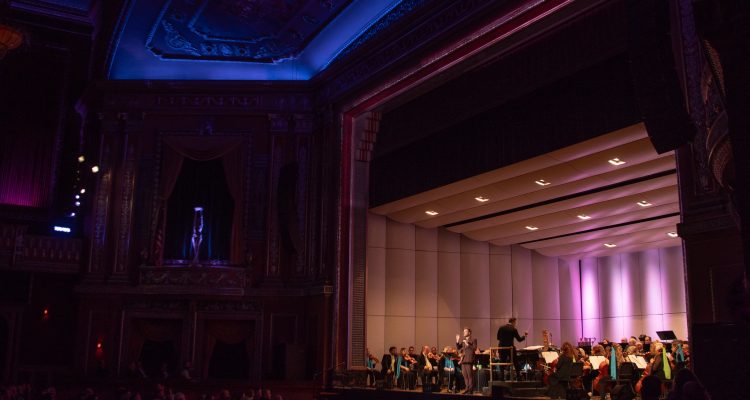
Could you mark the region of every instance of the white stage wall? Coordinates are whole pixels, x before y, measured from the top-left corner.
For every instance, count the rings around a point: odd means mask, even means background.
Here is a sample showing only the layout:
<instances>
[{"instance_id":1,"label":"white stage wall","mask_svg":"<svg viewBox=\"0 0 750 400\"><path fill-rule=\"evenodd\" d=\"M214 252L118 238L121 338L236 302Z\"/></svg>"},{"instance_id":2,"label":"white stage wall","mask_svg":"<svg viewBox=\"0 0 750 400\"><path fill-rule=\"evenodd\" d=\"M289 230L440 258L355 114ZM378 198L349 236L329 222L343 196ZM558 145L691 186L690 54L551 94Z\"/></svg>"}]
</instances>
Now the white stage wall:
<instances>
[{"instance_id":1,"label":"white stage wall","mask_svg":"<svg viewBox=\"0 0 750 400\"><path fill-rule=\"evenodd\" d=\"M681 247L675 247L580 260L569 261L542 255L519 246L497 246L472 240L444 229L423 229L410 224L402 224L371 213L368 218L367 259L367 346L379 358L391 345L399 347L430 345L441 347L455 343L455 335L464 326L470 326L482 349L495 344L496 330L512 316L517 316L519 331L529 330L529 344L541 344L541 329L550 329L554 342L575 341L582 336L618 340L622 337L644 333L654 336L657 330L672 329L681 339L687 336L685 289Z\"/></svg>"}]
</instances>

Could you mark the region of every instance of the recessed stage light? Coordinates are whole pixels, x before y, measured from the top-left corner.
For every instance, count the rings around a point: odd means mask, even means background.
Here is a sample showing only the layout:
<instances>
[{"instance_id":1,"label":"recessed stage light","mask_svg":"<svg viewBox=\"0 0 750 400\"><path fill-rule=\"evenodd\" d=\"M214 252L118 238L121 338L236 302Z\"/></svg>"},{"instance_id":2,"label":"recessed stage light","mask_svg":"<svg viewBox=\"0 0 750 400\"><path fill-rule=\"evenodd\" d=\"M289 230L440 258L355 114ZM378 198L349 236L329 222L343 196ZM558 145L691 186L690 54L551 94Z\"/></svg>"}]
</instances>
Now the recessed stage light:
<instances>
[{"instance_id":1,"label":"recessed stage light","mask_svg":"<svg viewBox=\"0 0 750 400\"><path fill-rule=\"evenodd\" d=\"M489 201L490 199L483 196L477 196L479 197L475 197L475 200L483 203Z\"/></svg>"},{"instance_id":2,"label":"recessed stage light","mask_svg":"<svg viewBox=\"0 0 750 400\"><path fill-rule=\"evenodd\" d=\"M535 231L539 229L537 226L528 225L526 226L525 227L525 228L531 231Z\"/></svg>"},{"instance_id":3,"label":"recessed stage light","mask_svg":"<svg viewBox=\"0 0 750 400\"><path fill-rule=\"evenodd\" d=\"M75 197L75 199L80 199L80 195L77 194L73 197Z\"/></svg>"},{"instance_id":4,"label":"recessed stage light","mask_svg":"<svg viewBox=\"0 0 750 400\"><path fill-rule=\"evenodd\" d=\"M667 235L672 238L674 238L678 237L678 236L677 232L671 231L673 232L668 232Z\"/></svg>"},{"instance_id":5,"label":"recessed stage light","mask_svg":"<svg viewBox=\"0 0 750 400\"><path fill-rule=\"evenodd\" d=\"M592 217L586 214L581 214L577 215L577 217L582 220L588 220L592 218Z\"/></svg>"},{"instance_id":6,"label":"recessed stage light","mask_svg":"<svg viewBox=\"0 0 750 400\"><path fill-rule=\"evenodd\" d=\"M652 205L653 204L645 200L643 200L638 202L637 201L637 205L641 206L642 207L647 207Z\"/></svg>"},{"instance_id":7,"label":"recessed stage light","mask_svg":"<svg viewBox=\"0 0 750 400\"><path fill-rule=\"evenodd\" d=\"M77 207L81 205L80 201L77 201L73 204Z\"/></svg>"},{"instance_id":8,"label":"recessed stage light","mask_svg":"<svg viewBox=\"0 0 750 400\"><path fill-rule=\"evenodd\" d=\"M604 243L604 246L608 248L613 248L617 246L616 244L612 243Z\"/></svg>"},{"instance_id":9,"label":"recessed stage light","mask_svg":"<svg viewBox=\"0 0 750 400\"><path fill-rule=\"evenodd\" d=\"M85 194L86 193L86 189L84 188L83 187L80 191L81 194Z\"/></svg>"},{"instance_id":10,"label":"recessed stage light","mask_svg":"<svg viewBox=\"0 0 750 400\"><path fill-rule=\"evenodd\" d=\"M614 158L607 161L614 166L618 166L626 163L626 162L621 160L618 158Z\"/></svg>"},{"instance_id":11,"label":"recessed stage light","mask_svg":"<svg viewBox=\"0 0 750 400\"><path fill-rule=\"evenodd\" d=\"M431 216L434 216L439 214L439 213L433 210L429 210L425 211L425 213Z\"/></svg>"},{"instance_id":12,"label":"recessed stage light","mask_svg":"<svg viewBox=\"0 0 750 400\"><path fill-rule=\"evenodd\" d=\"M85 161L85 157L82 155L80 155L77 159L79 163L83 163Z\"/></svg>"},{"instance_id":13,"label":"recessed stage light","mask_svg":"<svg viewBox=\"0 0 750 400\"><path fill-rule=\"evenodd\" d=\"M540 180L536 180L535 183L541 186L546 186L551 184L551 183L543 179L538 179Z\"/></svg>"},{"instance_id":14,"label":"recessed stage light","mask_svg":"<svg viewBox=\"0 0 750 400\"><path fill-rule=\"evenodd\" d=\"M94 173L98 173L99 171L99 167L96 165L95 165L91 167L91 171Z\"/></svg>"}]
</instances>

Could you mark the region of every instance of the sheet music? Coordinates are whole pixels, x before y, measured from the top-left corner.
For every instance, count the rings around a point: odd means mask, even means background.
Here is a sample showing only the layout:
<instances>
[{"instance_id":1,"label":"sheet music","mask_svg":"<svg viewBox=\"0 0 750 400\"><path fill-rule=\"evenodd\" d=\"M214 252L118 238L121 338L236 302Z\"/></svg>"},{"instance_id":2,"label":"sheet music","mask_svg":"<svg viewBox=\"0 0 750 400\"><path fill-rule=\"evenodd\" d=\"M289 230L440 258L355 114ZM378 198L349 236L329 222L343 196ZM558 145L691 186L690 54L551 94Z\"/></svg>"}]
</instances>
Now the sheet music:
<instances>
[{"instance_id":1,"label":"sheet music","mask_svg":"<svg viewBox=\"0 0 750 400\"><path fill-rule=\"evenodd\" d=\"M557 352L551 351L547 351L545 352L541 352L542 356L547 364L551 364L554 361L559 358L559 356Z\"/></svg>"},{"instance_id":2,"label":"sheet music","mask_svg":"<svg viewBox=\"0 0 750 400\"><path fill-rule=\"evenodd\" d=\"M532 351L534 350L538 350L544 347L540 345L538 346L529 346L522 349L524 350L528 350Z\"/></svg>"},{"instance_id":3,"label":"sheet music","mask_svg":"<svg viewBox=\"0 0 750 400\"><path fill-rule=\"evenodd\" d=\"M628 359L633 363L635 364L638 369L645 369L648 365L646 361L642 356L632 355L628 355Z\"/></svg>"},{"instance_id":4,"label":"sheet music","mask_svg":"<svg viewBox=\"0 0 750 400\"><path fill-rule=\"evenodd\" d=\"M607 359L603 356L590 356L589 359L593 369L598 369L601 363L602 363Z\"/></svg>"}]
</instances>

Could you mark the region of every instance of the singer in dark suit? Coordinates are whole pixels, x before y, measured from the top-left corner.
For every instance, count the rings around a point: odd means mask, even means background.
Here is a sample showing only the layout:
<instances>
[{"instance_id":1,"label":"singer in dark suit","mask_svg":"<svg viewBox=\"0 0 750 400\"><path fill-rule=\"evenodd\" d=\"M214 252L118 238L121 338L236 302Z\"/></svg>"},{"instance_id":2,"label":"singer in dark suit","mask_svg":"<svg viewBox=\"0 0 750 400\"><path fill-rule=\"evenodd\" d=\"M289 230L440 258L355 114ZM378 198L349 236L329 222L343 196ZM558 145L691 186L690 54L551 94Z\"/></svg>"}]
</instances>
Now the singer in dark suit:
<instances>
[{"instance_id":1,"label":"singer in dark suit","mask_svg":"<svg viewBox=\"0 0 750 400\"><path fill-rule=\"evenodd\" d=\"M466 386L466 387L462 394L473 393L475 388L474 383L474 375L472 369L473 365L476 363L477 357L475 353L477 349L477 340L471 337L471 329L466 326L463 330L463 339L461 339L460 335L456 335L456 345L461 354L461 358L460 361L462 373Z\"/></svg>"}]
</instances>

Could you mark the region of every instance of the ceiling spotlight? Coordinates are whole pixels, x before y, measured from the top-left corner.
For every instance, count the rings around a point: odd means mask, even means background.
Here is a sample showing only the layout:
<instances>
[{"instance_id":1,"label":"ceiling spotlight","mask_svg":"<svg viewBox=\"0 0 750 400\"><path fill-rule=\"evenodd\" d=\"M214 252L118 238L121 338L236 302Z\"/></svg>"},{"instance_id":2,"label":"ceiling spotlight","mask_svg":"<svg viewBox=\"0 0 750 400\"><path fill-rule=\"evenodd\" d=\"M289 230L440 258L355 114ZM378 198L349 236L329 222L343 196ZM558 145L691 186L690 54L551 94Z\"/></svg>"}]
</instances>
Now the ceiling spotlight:
<instances>
[{"instance_id":1,"label":"ceiling spotlight","mask_svg":"<svg viewBox=\"0 0 750 400\"><path fill-rule=\"evenodd\" d=\"M545 186L550 185L550 182L546 181L543 179L538 179L540 180L536 180L535 183L541 186Z\"/></svg>"},{"instance_id":2,"label":"ceiling spotlight","mask_svg":"<svg viewBox=\"0 0 750 400\"><path fill-rule=\"evenodd\" d=\"M77 207L81 205L80 201L77 201L73 204Z\"/></svg>"},{"instance_id":3,"label":"ceiling spotlight","mask_svg":"<svg viewBox=\"0 0 750 400\"><path fill-rule=\"evenodd\" d=\"M85 157L82 155L80 155L77 159L79 163L83 163L85 161Z\"/></svg>"},{"instance_id":4,"label":"ceiling spotlight","mask_svg":"<svg viewBox=\"0 0 750 400\"><path fill-rule=\"evenodd\" d=\"M74 212L72 212L68 215L71 217L75 217L76 215L76 213Z\"/></svg>"},{"instance_id":5,"label":"ceiling spotlight","mask_svg":"<svg viewBox=\"0 0 750 400\"><path fill-rule=\"evenodd\" d=\"M618 158L614 158L607 161L614 166L618 166L626 163L626 162L621 160Z\"/></svg>"},{"instance_id":6,"label":"ceiling spotlight","mask_svg":"<svg viewBox=\"0 0 750 400\"><path fill-rule=\"evenodd\" d=\"M538 227L530 225L527 225L525 228L531 231L535 231L539 229Z\"/></svg>"},{"instance_id":7,"label":"ceiling spotlight","mask_svg":"<svg viewBox=\"0 0 750 400\"><path fill-rule=\"evenodd\" d=\"M577 217L582 220L588 220L592 218L591 216L584 214L581 214L577 215Z\"/></svg>"},{"instance_id":8,"label":"ceiling spotlight","mask_svg":"<svg viewBox=\"0 0 750 400\"><path fill-rule=\"evenodd\" d=\"M95 165L91 167L91 171L94 173L98 173L99 171L99 167L96 165Z\"/></svg>"},{"instance_id":9,"label":"ceiling spotlight","mask_svg":"<svg viewBox=\"0 0 750 400\"><path fill-rule=\"evenodd\" d=\"M81 194L84 194L86 191L85 187L84 189L83 187L80 191Z\"/></svg>"},{"instance_id":10,"label":"ceiling spotlight","mask_svg":"<svg viewBox=\"0 0 750 400\"><path fill-rule=\"evenodd\" d=\"M668 232L667 235L672 238L674 238L678 237L678 236L677 232L671 231L673 232Z\"/></svg>"},{"instance_id":11,"label":"ceiling spotlight","mask_svg":"<svg viewBox=\"0 0 750 400\"><path fill-rule=\"evenodd\" d=\"M643 200L638 202L637 201L637 205L641 206L642 207L647 207L652 205L653 204L645 200Z\"/></svg>"},{"instance_id":12,"label":"ceiling spotlight","mask_svg":"<svg viewBox=\"0 0 750 400\"><path fill-rule=\"evenodd\" d=\"M434 216L439 214L439 213L433 210L429 210L425 211L425 213L431 216Z\"/></svg>"},{"instance_id":13,"label":"ceiling spotlight","mask_svg":"<svg viewBox=\"0 0 750 400\"><path fill-rule=\"evenodd\" d=\"M80 195L76 194L78 195L75 195L75 199L80 199Z\"/></svg>"},{"instance_id":14,"label":"ceiling spotlight","mask_svg":"<svg viewBox=\"0 0 750 400\"><path fill-rule=\"evenodd\" d=\"M483 203L489 201L490 199L483 196L477 196L479 197L475 197L475 200Z\"/></svg>"},{"instance_id":15,"label":"ceiling spotlight","mask_svg":"<svg viewBox=\"0 0 750 400\"><path fill-rule=\"evenodd\" d=\"M612 243L604 243L604 246L608 248L613 248L617 246L616 244Z\"/></svg>"}]
</instances>

